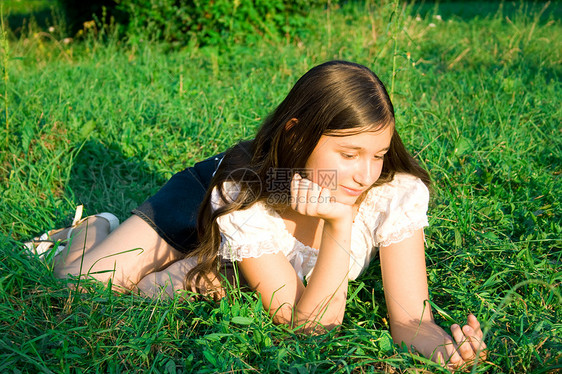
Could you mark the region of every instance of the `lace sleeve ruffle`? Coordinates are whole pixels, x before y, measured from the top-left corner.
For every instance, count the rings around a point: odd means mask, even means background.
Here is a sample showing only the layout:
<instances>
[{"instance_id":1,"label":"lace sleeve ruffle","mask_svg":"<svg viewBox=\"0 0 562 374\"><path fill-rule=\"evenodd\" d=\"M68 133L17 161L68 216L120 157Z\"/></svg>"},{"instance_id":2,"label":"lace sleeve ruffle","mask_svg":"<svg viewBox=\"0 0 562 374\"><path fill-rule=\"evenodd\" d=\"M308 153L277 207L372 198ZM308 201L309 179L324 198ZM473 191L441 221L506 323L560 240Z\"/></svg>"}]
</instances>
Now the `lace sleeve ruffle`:
<instances>
[{"instance_id":1,"label":"lace sleeve ruffle","mask_svg":"<svg viewBox=\"0 0 562 374\"><path fill-rule=\"evenodd\" d=\"M233 261L240 261L245 258L259 257L265 254L271 254L283 251L286 244L283 240L279 240L279 223L269 214L268 209L263 202L257 202L247 209L234 211L216 218L221 234L221 243L219 249L219 257L226 260ZM213 191L212 201L215 209L220 205L217 191Z\"/></svg>"},{"instance_id":2,"label":"lace sleeve ruffle","mask_svg":"<svg viewBox=\"0 0 562 374\"><path fill-rule=\"evenodd\" d=\"M373 220L376 224L373 228L374 241L378 247L384 247L401 241L412 236L415 231L428 225L427 212L429 200L429 192L426 186L419 178L406 174L396 174L393 181L373 189L370 194L369 199L373 205Z\"/></svg>"}]
</instances>

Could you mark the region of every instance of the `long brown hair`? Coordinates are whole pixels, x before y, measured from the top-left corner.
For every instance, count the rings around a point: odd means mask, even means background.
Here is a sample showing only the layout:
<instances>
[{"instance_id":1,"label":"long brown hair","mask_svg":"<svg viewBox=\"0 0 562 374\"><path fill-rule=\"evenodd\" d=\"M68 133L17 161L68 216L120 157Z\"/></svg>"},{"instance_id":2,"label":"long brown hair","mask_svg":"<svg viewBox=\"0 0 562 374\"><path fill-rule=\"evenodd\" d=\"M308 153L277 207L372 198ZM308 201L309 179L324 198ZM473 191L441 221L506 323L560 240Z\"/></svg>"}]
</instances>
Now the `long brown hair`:
<instances>
[{"instance_id":1,"label":"long brown hair","mask_svg":"<svg viewBox=\"0 0 562 374\"><path fill-rule=\"evenodd\" d=\"M276 176L271 170L290 170L289 180L295 171L304 169L306 162L322 135L341 136L341 130L346 130L345 135L367 131L377 131L392 125L394 129L389 151L385 155L381 175L373 186L391 181L396 172L408 173L420 178L428 186L430 182L429 175L406 150L394 125L394 109L386 89L378 77L369 69L361 65L345 61L330 61L313 68L300 78L283 101L263 122L254 140L239 143L227 151L211 182L200 208L198 219L199 246L189 256L197 256L197 265L187 274L186 283L191 285L197 279L206 279L206 275L217 270L219 261L218 252L221 241L217 218L239 209L246 209L256 202L267 200L274 192L288 198L289 186L280 190L265 188L265 183ZM211 193L215 187L222 202L216 211L211 205ZM227 181L234 182L237 187L235 199L225 188Z\"/></svg>"}]
</instances>

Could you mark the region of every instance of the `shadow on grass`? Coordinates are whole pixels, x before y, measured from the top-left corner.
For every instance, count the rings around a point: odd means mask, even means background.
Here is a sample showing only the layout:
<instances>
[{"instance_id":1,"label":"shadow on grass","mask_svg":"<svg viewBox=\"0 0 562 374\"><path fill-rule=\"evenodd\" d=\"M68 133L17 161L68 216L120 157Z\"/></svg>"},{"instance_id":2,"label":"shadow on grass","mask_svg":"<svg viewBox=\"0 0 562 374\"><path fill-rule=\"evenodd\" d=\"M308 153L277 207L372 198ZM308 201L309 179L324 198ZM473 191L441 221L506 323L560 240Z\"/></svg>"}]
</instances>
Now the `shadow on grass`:
<instances>
[{"instance_id":1,"label":"shadow on grass","mask_svg":"<svg viewBox=\"0 0 562 374\"><path fill-rule=\"evenodd\" d=\"M27 28L32 26L45 31L48 27L56 24L54 9L45 7L37 10L30 10L29 12L4 15L5 20L5 24L9 30L11 30L16 38L19 38L27 33ZM7 13L5 9L3 13Z\"/></svg>"},{"instance_id":2,"label":"shadow on grass","mask_svg":"<svg viewBox=\"0 0 562 374\"><path fill-rule=\"evenodd\" d=\"M139 159L125 157L117 144L106 145L96 140L90 140L85 143L74 161L71 173L71 178L68 186L74 196L73 200L84 205L89 214L106 211L112 212L123 218L128 217L130 211L136 207L154 193L166 182L166 178L152 171L147 163Z\"/></svg>"},{"instance_id":3,"label":"shadow on grass","mask_svg":"<svg viewBox=\"0 0 562 374\"><path fill-rule=\"evenodd\" d=\"M8 3L4 8L4 19L7 26L14 34L17 39L23 36L28 32L27 28L35 29L46 30L51 26L60 27L71 36L75 35L83 26L84 22L95 20L109 19L114 16L121 23L126 23L128 20L125 14L116 10L116 2L112 0L101 0L85 2L81 0L29 0L25 1L11 0L20 3L14 8L13 4Z\"/></svg>"}]
</instances>

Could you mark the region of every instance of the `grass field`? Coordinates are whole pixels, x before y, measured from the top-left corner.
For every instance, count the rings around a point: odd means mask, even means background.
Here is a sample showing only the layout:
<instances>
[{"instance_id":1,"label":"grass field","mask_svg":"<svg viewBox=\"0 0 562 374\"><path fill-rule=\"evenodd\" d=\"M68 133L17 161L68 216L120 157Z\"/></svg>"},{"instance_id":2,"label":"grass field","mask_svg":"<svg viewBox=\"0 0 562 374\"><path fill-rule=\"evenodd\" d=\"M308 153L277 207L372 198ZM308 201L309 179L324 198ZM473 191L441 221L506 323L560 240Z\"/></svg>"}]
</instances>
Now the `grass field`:
<instances>
[{"instance_id":1,"label":"grass field","mask_svg":"<svg viewBox=\"0 0 562 374\"><path fill-rule=\"evenodd\" d=\"M521 373L555 372L562 369L562 299L560 294L562 243L562 86L562 31L560 3L452 3L422 6L349 2L344 7L313 11L314 23L297 38L223 47L188 47L171 50L162 44L117 40L109 30L87 29L82 39L65 40L59 28L28 31L16 39L8 28L1 42L0 117L0 372L239 372L403 372L416 368L439 372L443 370L400 347L393 346L388 329L378 259L359 280L350 283L347 310L342 329L323 336L303 337L272 323L256 296L235 290L219 303L146 300L134 295L118 295L93 282L84 293L73 292L51 274L52 265L23 255L20 243L46 230L69 224L76 205L84 204L87 212L112 211L121 218L161 186L174 172L253 135L261 120L281 101L298 77L314 65L330 59L349 59L371 67L393 93L398 128L406 145L433 177L429 227L426 231L428 272L432 301L441 308L435 318L446 327L449 319L461 323L469 311L484 322L490 360L470 369L474 372Z\"/></svg>"}]
</instances>

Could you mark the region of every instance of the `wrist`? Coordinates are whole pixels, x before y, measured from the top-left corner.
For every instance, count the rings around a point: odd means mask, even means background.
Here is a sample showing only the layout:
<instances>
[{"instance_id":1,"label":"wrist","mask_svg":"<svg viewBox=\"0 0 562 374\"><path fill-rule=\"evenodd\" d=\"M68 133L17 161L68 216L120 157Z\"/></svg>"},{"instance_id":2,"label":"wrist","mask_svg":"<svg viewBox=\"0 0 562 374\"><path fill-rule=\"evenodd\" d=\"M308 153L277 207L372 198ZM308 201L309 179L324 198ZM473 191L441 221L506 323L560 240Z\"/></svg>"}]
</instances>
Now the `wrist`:
<instances>
[{"instance_id":1,"label":"wrist","mask_svg":"<svg viewBox=\"0 0 562 374\"><path fill-rule=\"evenodd\" d=\"M324 220L324 231L327 230L333 233L340 233L345 234L346 232L350 233L353 221L352 217L346 218L348 217L340 217L336 219Z\"/></svg>"},{"instance_id":2,"label":"wrist","mask_svg":"<svg viewBox=\"0 0 562 374\"><path fill-rule=\"evenodd\" d=\"M322 244L320 249L322 253L338 253L339 261L344 261L339 264L343 266L345 261L349 261L349 256L351 241L351 229L352 220L339 219L335 221L325 222L323 227Z\"/></svg>"},{"instance_id":3,"label":"wrist","mask_svg":"<svg viewBox=\"0 0 562 374\"><path fill-rule=\"evenodd\" d=\"M324 227L329 227L332 229L339 229L351 227L353 220L353 209L350 207L349 209L344 211L342 214L338 214L337 216L328 218L324 218Z\"/></svg>"},{"instance_id":4,"label":"wrist","mask_svg":"<svg viewBox=\"0 0 562 374\"><path fill-rule=\"evenodd\" d=\"M425 356L430 357L437 347L441 346L444 340L448 335L444 330L433 321L421 321L411 321L408 323L391 323L391 334L395 343L398 344L404 343L409 348L413 346L416 350Z\"/></svg>"}]
</instances>

